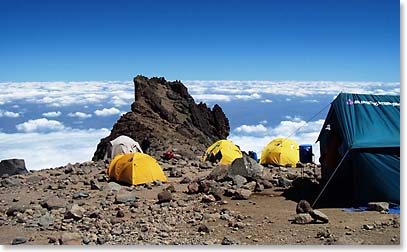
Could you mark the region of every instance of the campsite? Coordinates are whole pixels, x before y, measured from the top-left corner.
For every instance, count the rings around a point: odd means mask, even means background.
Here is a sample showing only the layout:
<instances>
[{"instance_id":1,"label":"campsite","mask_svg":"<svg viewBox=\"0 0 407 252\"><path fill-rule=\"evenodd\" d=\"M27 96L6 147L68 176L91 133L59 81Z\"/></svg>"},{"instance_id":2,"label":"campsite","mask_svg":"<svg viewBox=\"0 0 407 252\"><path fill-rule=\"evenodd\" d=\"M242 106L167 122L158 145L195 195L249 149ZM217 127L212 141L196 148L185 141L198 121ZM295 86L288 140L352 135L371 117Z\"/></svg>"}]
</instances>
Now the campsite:
<instances>
[{"instance_id":1,"label":"campsite","mask_svg":"<svg viewBox=\"0 0 407 252\"><path fill-rule=\"evenodd\" d=\"M124 113L111 130L110 135L99 141L92 161L34 171L27 171L23 160L2 161L0 187L0 244L58 245L400 245L400 96L339 93L332 102L318 139L321 146L321 162L314 162L311 145L301 145L289 138L270 139L258 159L254 153L246 153L227 138L230 128L228 119L219 105L209 108L204 103L196 104L181 81L167 81L163 78L136 76L134 82L136 93L130 112Z\"/></svg>"}]
</instances>

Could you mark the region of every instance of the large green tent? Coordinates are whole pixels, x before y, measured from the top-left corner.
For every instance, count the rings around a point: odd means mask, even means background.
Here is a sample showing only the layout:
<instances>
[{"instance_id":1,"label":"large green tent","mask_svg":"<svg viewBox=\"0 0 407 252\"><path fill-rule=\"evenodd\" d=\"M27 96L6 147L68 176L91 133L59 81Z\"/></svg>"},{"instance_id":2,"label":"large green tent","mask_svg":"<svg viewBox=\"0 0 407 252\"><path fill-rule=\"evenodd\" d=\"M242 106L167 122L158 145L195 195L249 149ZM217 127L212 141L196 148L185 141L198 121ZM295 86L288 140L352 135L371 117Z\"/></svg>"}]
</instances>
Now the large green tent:
<instances>
[{"instance_id":1,"label":"large green tent","mask_svg":"<svg viewBox=\"0 0 407 252\"><path fill-rule=\"evenodd\" d=\"M342 202L354 205L362 205L372 201L385 201L399 204L400 200L400 96L340 93L332 103L326 119L319 136L321 155L320 161L322 172L321 184L324 186L320 196L325 201L337 203Z\"/></svg>"}]
</instances>

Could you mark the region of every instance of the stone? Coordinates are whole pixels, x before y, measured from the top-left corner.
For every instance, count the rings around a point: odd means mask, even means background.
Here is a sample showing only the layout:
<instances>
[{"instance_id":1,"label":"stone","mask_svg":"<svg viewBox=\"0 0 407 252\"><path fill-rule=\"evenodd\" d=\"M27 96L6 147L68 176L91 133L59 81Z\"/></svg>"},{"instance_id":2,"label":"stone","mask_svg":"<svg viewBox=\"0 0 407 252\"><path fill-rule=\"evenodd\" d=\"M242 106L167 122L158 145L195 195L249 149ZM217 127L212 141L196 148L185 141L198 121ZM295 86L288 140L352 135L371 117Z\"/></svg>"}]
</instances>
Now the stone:
<instances>
[{"instance_id":1,"label":"stone","mask_svg":"<svg viewBox=\"0 0 407 252\"><path fill-rule=\"evenodd\" d=\"M309 202L305 200L300 200L296 207L296 212L297 214L304 213L308 213L313 210L312 209L312 208Z\"/></svg>"},{"instance_id":2,"label":"stone","mask_svg":"<svg viewBox=\"0 0 407 252\"><path fill-rule=\"evenodd\" d=\"M199 185L198 183L194 181L195 182L192 182L188 185L187 190L188 188L188 193L190 194L194 194L199 193Z\"/></svg>"},{"instance_id":3,"label":"stone","mask_svg":"<svg viewBox=\"0 0 407 252\"><path fill-rule=\"evenodd\" d=\"M289 180L293 180L297 178L298 176L298 174L296 173L289 172L288 174L287 172L287 177Z\"/></svg>"},{"instance_id":4,"label":"stone","mask_svg":"<svg viewBox=\"0 0 407 252\"><path fill-rule=\"evenodd\" d=\"M135 193L131 192L120 192L116 194L115 199L115 203L118 204L123 203L123 204L128 202L132 202L136 201L137 197Z\"/></svg>"},{"instance_id":5,"label":"stone","mask_svg":"<svg viewBox=\"0 0 407 252\"><path fill-rule=\"evenodd\" d=\"M123 187L122 186L115 182L109 182L105 188L104 186L104 191L110 192L113 191L117 191L115 192L121 191L119 190Z\"/></svg>"},{"instance_id":6,"label":"stone","mask_svg":"<svg viewBox=\"0 0 407 252\"><path fill-rule=\"evenodd\" d=\"M41 181L45 179L45 177L38 175L31 175L33 176L29 176L26 178L26 182L29 184L37 184Z\"/></svg>"},{"instance_id":7,"label":"stone","mask_svg":"<svg viewBox=\"0 0 407 252\"><path fill-rule=\"evenodd\" d=\"M266 188L272 188L273 186L273 184L269 181L265 179L260 179L256 181L264 186L264 188L268 189Z\"/></svg>"},{"instance_id":8,"label":"stone","mask_svg":"<svg viewBox=\"0 0 407 252\"><path fill-rule=\"evenodd\" d=\"M26 243L28 240L28 238L19 236L19 237L14 238L11 243L11 245L17 245Z\"/></svg>"},{"instance_id":9,"label":"stone","mask_svg":"<svg viewBox=\"0 0 407 252\"><path fill-rule=\"evenodd\" d=\"M38 225L43 227L47 227L52 224L54 223L54 219L52 215L48 213L45 214L39 218L38 223Z\"/></svg>"},{"instance_id":10,"label":"stone","mask_svg":"<svg viewBox=\"0 0 407 252\"><path fill-rule=\"evenodd\" d=\"M203 195L202 200L200 200L204 203L209 203L216 202L216 200L214 196L212 195Z\"/></svg>"},{"instance_id":11,"label":"stone","mask_svg":"<svg viewBox=\"0 0 407 252\"><path fill-rule=\"evenodd\" d=\"M222 195L223 195L225 190L221 187L215 185L210 187L208 193L214 196L217 201L222 200Z\"/></svg>"},{"instance_id":12,"label":"stone","mask_svg":"<svg viewBox=\"0 0 407 252\"><path fill-rule=\"evenodd\" d=\"M116 214L116 217L121 218L125 216L124 211L122 210L118 210Z\"/></svg>"},{"instance_id":13,"label":"stone","mask_svg":"<svg viewBox=\"0 0 407 252\"><path fill-rule=\"evenodd\" d=\"M264 191L265 188L263 184L261 183L256 182L256 185L254 191L256 192L260 192Z\"/></svg>"},{"instance_id":14,"label":"stone","mask_svg":"<svg viewBox=\"0 0 407 252\"><path fill-rule=\"evenodd\" d=\"M245 200L249 199L252 193L250 190L244 189L237 189L234 194L233 199L240 200Z\"/></svg>"},{"instance_id":15,"label":"stone","mask_svg":"<svg viewBox=\"0 0 407 252\"><path fill-rule=\"evenodd\" d=\"M209 229L206 225L203 224L198 227L198 232L210 233L209 232L210 230Z\"/></svg>"},{"instance_id":16,"label":"stone","mask_svg":"<svg viewBox=\"0 0 407 252\"><path fill-rule=\"evenodd\" d=\"M60 245L81 245L83 239L82 238L80 234L76 233L64 233L60 236L59 241Z\"/></svg>"},{"instance_id":17,"label":"stone","mask_svg":"<svg viewBox=\"0 0 407 252\"><path fill-rule=\"evenodd\" d=\"M215 167L214 167L210 174L207 177L208 180L223 181L227 178L228 172L230 168L230 165L219 165Z\"/></svg>"},{"instance_id":18,"label":"stone","mask_svg":"<svg viewBox=\"0 0 407 252\"><path fill-rule=\"evenodd\" d=\"M224 236L223 241L222 239L221 245L239 245L240 243L241 242L233 238L228 236Z\"/></svg>"},{"instance_id":19,"label":"stone","mask_svg":"<svg viewBox=\"0 0 407 252\"><path fill-rule=\"evenodd\" d=\"M240 175L236 175L232 177L233 184L237 187L235 188L239 188L242 187L246 182L247 184L247 179L244 177Z\"/></svg>"},{"instance_id":20,"label":"stone","mask_svg":"<svg viewBox=\"0 0 407 252\"><path fill-rule=\"evenodd\" d=\"M92 179L90 182L91 188L91 190L98 190L102 191L103 190L103 186L99 184L99 183L96 179Z\"/></svg>"},{"instance_id":21,"label":"stone","mask_svg":"<svg viewBox=\"0 0 407 252\"><path fill-rule=\"evenodd\" d=\"M15 205L10 207L9 207L6 212L7 215L10 216L14 216L18 213L24 213L28 208L27 206L23 205Z\"/></svg>"},{"instance_id":22,"label":"stone","mask_svg":"<svg viewBox=\"0 0 407 252\"><path fill-rule=\"evenodd\" d=\"M199 168L204 169L210 169L214 166L213 165L211 162L207 161L199 163Z\"/></svg>"},{"instance_id":23,"label":"stone","mask_svg":"<svg viewBox=\"0 0 407 252\"><path fill-rule=\"evenodd\" d=\"M76 204L72 204L68 209L65 214L65 218L68 219L72 219L70 218L77 219L77 220L82 218L83 217L86 210L85 209L81 207Z\"/></svg>"},{"instance_id":24,"label":"stone","mask_svg":"<svg viewBox=\"0 0 407 252\"><path fill-rule=\"evenodd\" d=\"M10 187L20 186L21 185L21 181L19 179L15 178L4 178L6 179L2 179L0 183L1 185L2 186L7 188Z\"/></svg>"},{"instance_id":25,"label":"stone","mask_svg":"<svg viewBox=\"0 0 407 252\"><path fill-rule=\"evenodd\" d=\"M381 212L384 211L388 212L389 208L389 203L385 202L369 202L368 205L368 210Z\"/></svg>"},{"instance_id":26,"label":"stone","mask_svg":"<svg viewBox=\"0 0 407 252\"><path fill-rule=\"evenodd\" d=\"M85 192L87 191L81 190L80 191L76 193L73 195L73 199L85 198L89 197L89 193Z\"/></svg>"},{"instance_id":27,"label":"stone","mask_svg":"<svg viewBox=\"0 0 407 252\"><path fill-rule=\"evenodd\" d=\"M52 196L43 201L41 205L49 210L59 209L61 208L65 208L66 204L65 201L61 199L57 196Z\"/></svg>"},{"instance_id":28,"label":"stone","mask_svg":"<svg viewBox=\"0 0 407 252\"><path fill-rule=\"evenodd\" d=\"M278 184L280 187L284 187L286 188L292 186L292 181L282 176L281 176L279 177L278 178Z\"/></svg>"},{"instance_id":29,"label":"stone","mask_svg":"<svg viewBox=\"0 0 407 252\"><path fill-rule=\"evenodd\" d=\"M309 213L299 213L301 214L297 214L294 218L294 223L297 224L308 224L313 222L314 220Z\"/></svg>"},{"instance_id":30,"label":"stone","mask_svg":"<svg viewBox=\"0 0 407 252\"><path fill-rule=\"evenodd\" d=\"M251 158L246 156L242 158L238 158L233 161L229 170L228 171L228 177L232 178L233 176L238 175L242 176L248 179L252 179L253 180L261 178L263 175L263 167L254 160Z\"/></svg>"},{"instance_id":31,"label":"stone","mask_svg":"<svg viewBox=\"0 0 407 252\"><path fill-rule=\"evenodd\" d=\"M243 185L242 188L252 191L254 191L256 187L256 182L254 181L250 181L252 182L249 182Z\"/></svg>"},{"instance_id":32,"label":"stone","mask_svg":"<svg viewBox=\"0 0 407 252\"><path fill-rule=\"evenodd\" d=\"M309 212L309 213L314 220L318 220L324 222L322 223L327 223L329 222L329 218L325 214L318 210L314 209Z\"/></svg>"},{"instance_id":33,"label":"stone","mask_svg":"<svg viewBox=\"0 0 407 252\"><path fill-rule=\"evenodd\" d=\"M1 160L0 163L0 176L6 174L9 176L17 175L20 174L24 174L28 173L27 169L26 168L24 159L7 159L5 160Z\"/></svg>"},{"instance_id":34,"label":"stone","mask_svg":"<svg viewBox=\"0 0 407 252\"><path fill-rule=\"evenodd\" d=\"M190 184L188 183L192 182L191 178L187 177L184 177L180 182L180 184Z\"/></svg>"},{"instance_id":35,"label":"stone","mask_svg":"<svg viewBox=\"0 0 407 252\"><path fill-rule=\"evenodd\" d=\"M182 177L182 173L180 169L176 167L172 167L170 171L170 172L169 176L172 177Z\"/></svg>"},{"instance_id":36,"label":"stone","mask_svg":"<svg viewBox=\"0 0 407 252\"><path fill-rule=\"evenodd\" d=\"M172 200L172 194L168 191L165 191L158 193L157 197L158 199L158 203L162 203L169 202Z\"/></svg>"},{"instance_id":37,"label":"stone","mask_svg":"<svg viewBox=\"0 0 407 252\"><path fill-rule=\"evenodd\" d=\"M169 186L164 189L168 191L170 192L173 193L177 192L176 191L176 190L173 184L170 184Z\"/></svg>"}]
</instances>

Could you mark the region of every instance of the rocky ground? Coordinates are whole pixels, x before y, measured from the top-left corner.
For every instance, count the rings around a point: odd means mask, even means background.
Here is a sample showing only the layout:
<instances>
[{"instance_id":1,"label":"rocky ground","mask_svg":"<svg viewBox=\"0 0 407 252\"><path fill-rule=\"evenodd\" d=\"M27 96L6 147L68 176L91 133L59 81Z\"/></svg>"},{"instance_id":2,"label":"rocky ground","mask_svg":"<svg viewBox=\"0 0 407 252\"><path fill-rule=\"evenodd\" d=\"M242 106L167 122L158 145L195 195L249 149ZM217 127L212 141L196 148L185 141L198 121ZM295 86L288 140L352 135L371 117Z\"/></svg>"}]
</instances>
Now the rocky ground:
<instances>
[{"instance_id":1,"label":"rocky ground","mask_svg":"<svg viewBox=\"0 0 407 252\"><path fill-rule=\"evenodd\" d=\"M297 201L302 198L301 190L312 190L313 182L320 176L318 167L293 168L277 167L263 168L247 159L234 166L218 166L193 160L177 155L170 161L158 160L169 180L167 183L156 182L146 185L133 186L123 185L110 180L105 173L105 163L101 161L69 165L62 167L30 172L24 175L4 176L0 179L0 244L7 245L13 244L92 245L98 244L143 245L160 244L229 245L233 244L268 245L320 245L327 244L338 245L343 244L350 245L369 244L400 245L400 216L377 211L355 212L345 212L338 208L323 208L309 214L296 214Z\"/></svg>"}]
</instances>

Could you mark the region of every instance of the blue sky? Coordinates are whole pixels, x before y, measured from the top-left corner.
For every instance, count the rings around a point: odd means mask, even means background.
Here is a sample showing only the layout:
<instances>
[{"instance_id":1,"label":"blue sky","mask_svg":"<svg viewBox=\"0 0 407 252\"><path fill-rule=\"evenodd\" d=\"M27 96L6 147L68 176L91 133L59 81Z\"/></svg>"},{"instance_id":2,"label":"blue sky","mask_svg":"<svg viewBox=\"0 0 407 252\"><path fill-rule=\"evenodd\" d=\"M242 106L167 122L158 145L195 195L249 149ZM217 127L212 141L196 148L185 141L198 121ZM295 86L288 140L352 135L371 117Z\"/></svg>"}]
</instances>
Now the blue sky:
<instances>
[{"instance_id":1,"label":"blue sky","mask_svg":"<svg viewBox=\"0 0 407 252\"><path fill-rule=\"evenodd\" d=\"M400 18L400 1L378 0L305 1L301 0L281 1L128 1L121 0L111 1L41 1L0 0L0 81L40 81L129 80L138 73L150 76L164 76L168 79L195 80L291 80L400 81Z\"/></svg>"}]
</instances>

